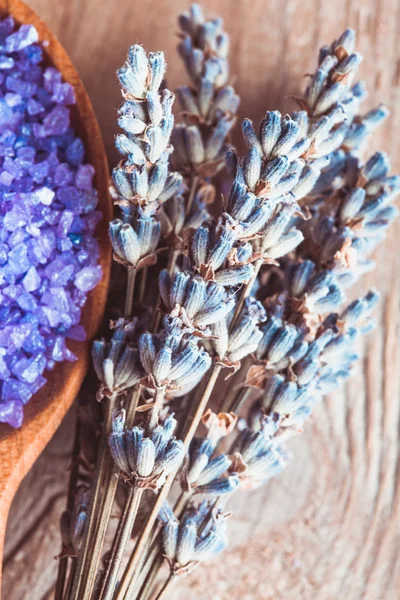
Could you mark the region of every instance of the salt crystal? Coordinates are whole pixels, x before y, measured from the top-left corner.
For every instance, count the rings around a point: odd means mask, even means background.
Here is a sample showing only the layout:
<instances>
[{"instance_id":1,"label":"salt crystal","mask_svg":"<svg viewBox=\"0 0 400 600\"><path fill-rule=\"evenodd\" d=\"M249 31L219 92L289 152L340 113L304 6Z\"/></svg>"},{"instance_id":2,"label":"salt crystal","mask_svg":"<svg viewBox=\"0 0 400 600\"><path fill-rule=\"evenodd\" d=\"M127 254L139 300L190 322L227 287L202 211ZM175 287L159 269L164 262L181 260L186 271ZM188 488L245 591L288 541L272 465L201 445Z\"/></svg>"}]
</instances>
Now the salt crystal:
<instances>
[{"instance_id":1,"label":"salt crystal","mask_svg":"<svg viewBox=\"0 0 400 600\"><path fill-rule=\"evenodd\" d=\"M21 427L23 419L23 406L22 401L15 399L7 401L0 400L0 422L7 423L13 427L17 428ZM2 397L3 397L3 392L1 393Z\"/></svg>"},{"instance_id":2,"label":"salt crystal","mask_svg":"<svg viewBox=\"0 0 400 600\"><path fill-rule=\"evenodd\" d=\"M43 354L39 354L33 358L29 359L24 357L17 362L13 366L12 371L17 378L26 383L32 383L36 381L40 375L42 375L46 365L46 360Z\"/></svg>"},{"instance_id":3,"label":"salt crystal","mask_svg":"<svg viewBox=\"0 0 400 600\"><path fill-rule=\"evenodd\" d=\"M65 238L67 236L74 219L74 213L68 210L64 210L62 214L59 221L57 229L57 233L61 238Z\"/></svg>"},{"instance_id":4,"label":"salt crystal","mask_svg":"<svg viewBox=\"0 0 400 600\"><path fill-rule=\"evenodd\" d=\"M29 323L20 323L22 324L8 325L1 330L0 331L0 346L6 347L8 354L11 354L14 350L22 347L25 341L28 337L32 329L32 325Z\"/></svg>"},{"instance_id":5,"label":"salt crystal","mask_svg":"<svg viewBox=\"0 0 400 600\"><path fill-rule=\"evenodd\" d=\"M49 92L52 92L54 85L61 82L61 73L56 69L53 67L49 67L44 70L43 79L44 77L44 85L45 89Z\"/></svg>"},{"instance_id":6,"label":"salt crystal","mask_svg":"<svg viewBox=\"0 0 400 600\"><path fill-rule=\"evenodd\" d=\"M77 288L82 291L87 292L91 290L98 285L101 279L102 275L102 271L100 265L95 267L85 267L78 272L76 276L74 281Z\"/></svg>"},{"instance_id":7,"label":"salt crystal","mask_svg":"<svg viewBox=\"0 0 400 600\"><path fill-rule=\"evenodd\" d=\"M60 82L54 84L53 89L53 93L51 99L59 104L75 104L75 95L73 87L67 83L58 83Z\"/></svg>"},{"instance_id":8,"label":"salt crystal","mask_svg":"<svg viewBox=\"0 0 400 600\"><path fill-rule=\"evenodd\" d=\"M28 114L34 116L39 114L44 111L44 108L42 104L33 98L30 98L27 103L27 110Z\"/></svg>"},{"instance_id":9,"label":"salt crystal","mask_svg":"<svg viewBox=\"0 0 400 600\"><path fill-rule=\"evenodd\" d=\"M12 108L19 105L22 101L21 95L9 93L4 96L4 99L8 106Z\"/></svg>"},{"instance_id":10,"label":"salt crystal","mask_svg":"<svg viewBox=\"0 0 400 600\"><path fill-rule=\"evenodd\" d=\"M22 282L24 287L27 292L31 292L36 290L38 289L40 285L40 281L41 281L38 273L35 267L31 266L25 276Z\"/></svg>"},{"instance_id":11,"label":"salt crystal","mask_svg":"<svg viewBox=\"0 0 400 600\"><path fill-rule=\"evenodd\" d=\"M34 43L38 42L38 35L37 31L33 25L21 25L18 31L8 36L5 44L7 52L11 53L19 51L28 46Z\"/></svg>"},{"instance_id":12,"label":"salt crystal","mask_svg":"<svg viewBox=\"0 0 400 600\"><path fill-rule=\"evenodd\" d=\"M30 262L29 260L27 247L24 243L20 243L13 247L13 248L9 253L8 261L10 266L12 270L16 275L20 275L26 273L30 267Z\"/></svg>"},{"instance_id":13,"label":"salt crystal","mask_svg":"<svg viewBox=\"0 0 400 600\"><path fill-rule=\"evenodd\" d=\"M33 295L27 292L26 293L19 295L16 299L17 302L20 307L25 311L30 311L32 312L36 310L38 306L38 302L37 301Z\"/></svg>"},{"instance_id":14,"label":"salt crystal","mask_svg":"<svg viewBox=\"0 0 400 600\"><path fill-rule=\"evenodd\" d=\"M75 187L71 185L62 187L57 190L57 199L67 208L71 210L76 213L82 212L82 197L80 192Z\"/></svg>"},{"instance_id":15,"label":"salt crystal","mask_svg":"<svg viewBox=\"0 0 400 600\"><path fill-rule=\"evenodd\" d=\"M61 164L56 167L54 175L54 183L57 187L66 185L70 184L73 180L73 175L70 168L67 164Z\"/></svg>"},{"instance_id":16,"label":"salt crystal","mask_svg":"<svg viewBox=\"0 0 400 600\"><path fill-rule=\"evenodd\" d=\"M34 164L29 168L29 172L35 183L41 184L49 174L49 166L47 161L43 161L43 162L35 164Z\"/></svg>"},{"instance_id":17,"label":"salt crystal","mask_svg":"<svg viewBox=\"0 0 400 600\"><path fill-rule=\"evenodd\" d=\"M5 348L0 348L0 379L5 379L9 377L11 373L10 372L7 366L6 362L4 358L6 354L6 352Z\"/></svg>"},{"instance_id":18,"label":"salt crystal","mask_svg":"<svg viewBox=\"0 0 400 600\"><path fill-rule=\"evenodd\" d=\"M24 405L29 401L32 395L29 385L26 384L13 378L9 378L3 383L2 392L2 399L7 400L14 400L21 401Z\"/></svg>"},{"instance_id":19,"label":"salt crystal","mask_svg":"<svg viewBox=\"0 0 400 600\"><path fill-rule=\"evenodd\" d=\"M78 168L75 179L76 188L84 190L92 190L92 183L94 172L94 168L90 165L80 165Z\"/></svg>"},{"instance_id":20,"label":"salt crystal","mask_svg":"<svg viewBox=\"0 0 400 600\"><path fill-rule=\"evenodd\" d=\"M0 175L0 184L8 187L10 186L14 178L14 176L6 171L2 171Z\"/></svg>"},{"instance_id":21,"label":"salt crystal","mask_svg":"<svg viewBox=\"0 0 400 600\"><path fill-rule=\"evenodd\" d=\"M60 322L60 320L59 315L57 311L51 308L43 305L41 309L45 317L49 324L52 328L57 327Z\"/></svg>"},{"instance_id":22,"label":"salt crystal","mask_svg":"<svg viewBox=\"0 0 400 600\"><path fill-rule=\"evenodd\" d=\"M35 191L35 195L38 197L40 202L45 205L50 205L52 202L55 196L55 192L49 188L47 187L43 187Z\"/></svg>"},{"instance_id":23,"label":"salt crystal","mask_svg":"<svg viewBox=\"0 0 400 600\"><path fill-rule=\"evenodd\" d=\"M12 110L5 101L4 99L0 99L0 126L5 124L9 122L12 117Z\"/></svg>"},{"instance_id":24,"label":"salt crystal","mask_svg":"<svg viewBox=\"0 0 400 600\"><path fill-rule=\"evenodd\" d=\"M70 122L70 115L69 110L65 107L58 105L43 119L43 124L45 128L47 135L62 135L66 131L69 126Z\"/></svg>"},{"instance_id":25,"label":"salt crystal","mask_svg":"<svg viewBox=\"0 0 400 600\"><path fill-rule=\"evenodd\" d=\"M0 57L0 69L5 70L10 69L14 67L14 61L12 57L8 57L3 55L1 56Z\"/></svg>"},{"instance_id":26,"label":"salt crystal","mask_svg":"<svg viewBox=\"0 0 400 600\"><path fill-rule=\"evenodd\" d=\"M66 151L66 158L69 164L75 167L79 166L83 162L84 156L84 147L82 142L79 138L75 138L75 139L68 147Z\"/></svg>"}]
</instances>

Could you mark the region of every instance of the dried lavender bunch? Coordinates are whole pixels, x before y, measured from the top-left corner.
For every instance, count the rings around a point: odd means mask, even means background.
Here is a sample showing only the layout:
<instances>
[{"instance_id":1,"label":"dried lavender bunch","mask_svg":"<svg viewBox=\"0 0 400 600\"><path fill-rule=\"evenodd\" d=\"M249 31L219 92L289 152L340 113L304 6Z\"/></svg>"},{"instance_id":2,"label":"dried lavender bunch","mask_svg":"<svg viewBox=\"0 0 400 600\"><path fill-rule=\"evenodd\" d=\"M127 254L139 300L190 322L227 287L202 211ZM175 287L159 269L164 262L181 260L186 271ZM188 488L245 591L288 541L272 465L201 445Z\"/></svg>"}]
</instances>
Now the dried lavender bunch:
<instances>
[{"instance_id":1,"label":"dried lavender bunch","mask_svg":"<svg viewBox=\"0 0 400 600\"><path fill-rule=\"evenodd\" d=\"M263 261L271 262L294 250L304 237L298 229L288 230L294 214L299 208L296 200L309 191L319 174L319 169L326 164L323 150L319 151L315 144L308 158L313 167L312 176L304 169L307 159L299 159L312 147L312 140L301 135L301 128L295 121L276 112L268 113L261 125L258 137L249 121L245 121L243 129L249 148L248 154L240 160L231 152L227 161L236 179L224 207L225 211L216 224L210 222L198 228L193 237L182 271L173 275L163 271L160 277L160 292L168 318L175 317L177 326L181 323L182 330L189 328L183 335L194 334L207 337L210 324L224 336L214 347L206 345L214 360L214 366L209 374L206 386L198 404L186 442L190 441L211 393L221 366L241 367L239 361L255 349L257 340L262 336L258 325L266 316L251 319L243 308L243 302L250 289L250 285ZM247 288L229 316L229 306L236 291L243 283L247 283ZM120 596L127 590L126 578L134 569L138 553L134 553L122 585ZM337 107L331 122L336 124L343 113L342 107ZM154 521L160 502L157 502L148 522L149 528ZM250 263L255 260L259 263L255 269Z\"/></svg>"},{"instance_id":2,"label":"dried lavender bunch","mask_svg":"<svg viewBox=\"0 0 400 600\"><path fill-rule=\"evenodd\" d=\"M131 269L131 273L154 262L154 254L158 244L160 229L155 217L156 210L165 197L160 180L160 173L164 175L163 184L168 170L166 159L166 142L172 126L170 94L164 91L164 98L157 102L167 115L164 121L152 106L157 103L154 97L164 71L163 62L159 56L151 55L147 63L146 78L144 74L144 51L139 47L133 47L130 52L127 65L119 72L119 78L128 98L120 111L120 125L128 132L117 137L116 144L121 153L128 154L127 158L114 172L113 176L115 185L114 196L123 210L124 220L111 223L110 232L116 256ZM187 339L189 333L185 324L171 314L164 322L164 328L160 334L144 334L140 340L140 358L147 375L141 382L142 387L154 393L154 403L147 428L154 429L165 396L187 393L197 384L211 364L208 354L196 347L196 343ZM109 570L103 590L104 598L112 594L124 543L120 540L113 569ZM129 526L132 530L134 515L134 504L137 500L137 493L128 499L127 507L131 505ZM150 123L146 123L139 111L146 102ZM149 182L148 189L143 188L143 179ZM167 191L177 191L166 183ZM173 177L173 184L180 182L179 178ZM132 283L133 277L128 280L128 287ZM127 527L123 527L125 539ZM134 229L135 222L138 226L136 233ZM157 130L157 119L161 122ZM154 193L154 187L158 190L158 195ZM131 301L131 293L126 299ZM153 112L157 118L152 119ZM139 194L139 183L142 187Z\"/></svg>"},{"instance_id":3,"label":"dried lavender bunch","mask_svg":"<svg viewBox=\"0 0 400 600\"><path fill-rule=\"evenodd\" d=\"M338 148L347 139L355 141L340 151L349 154L345 185L324 196L313 210L310 221L300 226L305 240L291 256L281 262L282 281L280 294L265 297L267 318L257 352L257 364L248 372L247 383L260 389L260 396L250 413L249 426L241 432L232 447L235 460L218 451L218 445L209 445L207 438L196 440L190 451L188 474L181 480L183 493L194 493L190 488L191 480L196 489L197 469L201 480L202 469L206 469L206 481L213 484L205 490L219 498L233 476L245 487L255 487L282 471L287 461L283 445L288 436L301 430L302 423L310 414L319 397L335 388L342 379L348 376L351 367L357 357L355 342L359 336L367 333L373 325L370 315L379 297L373 291L340 310L345 295L344 289L363 268L369 252L382 238L396 211L389 205L399 187L397 177L388 177L388 166L384 156L377 154L364 165L357 163L353 157L361 142L373 127L361 126L362 132L355 133L358 124L349 108L357 103L348 92L352 71L359 61L347 47L344 66L339 63L339 75L345 78L337 86L333 72L324 91L326 101L313 113L335 110L330 130L325 121L317 126L328 131L331 139L319 147L315 135L312 144L333 159ZM203 265L211 266L214 279L226 250L235 247L221 226L213 241L224 248L215 250L209 240L215 229L203 225L193 239L192 256L201 256L196 265L198 272L207 273ZM346 32L339 42L333 44L332 51L341 54L340 48L348 42L351 32ZM230 329L225 316L225 335L220 335L214 343L217 347L229 338ZM375 126L385 115L384 109L378 108L370 117ZM342 115L347 104L349 123L338 127L338 115ZM312 136L315 128L308 114L308 133ZM232 162L237 175L236 158L230 155L227 161ZM222 325L218 320L212 327L214 332ZM340 100L347 92L348 98L339 106ZM241 338L245 346L245 327ZM242 174L245 185L251 183ZM290 224L294 210L286 221ZM247 387L240 395L249 393Z\"/></svg>"},{"instance_id":4,"label":"dried lavender bunch","mask_svg":"<svg viewBox=\"0 0 400 600\"><path fill-rule=\"evenodd\" d=\"M354 50L355 33L347 29L339 39L321 51L318 67L299 103L302 110L290 116L268 111L257 132L249 120L244 120L242 129L248 150L243 157L228 149L227 167L234 180L216 222L206 216L205 201L213 196L213 186L207 179L219 170L238 102L228 82L225 38L220 21L205 22L197 6L180 20L184 34L180 49L194 86L178 91L187 120L172 133L177 146L174 161L185 180L189 192L183 192L180 178L169 174L156 195L151 184L140 194L137 188L167 167L170 149L161 129L171 130L170 99L165 103L157 89L149 89L153 77L160 78L164 62L146 58L146 78L139 76L143 53L137 49L120 74L129 106L120 112L120 123L127 133L116 141L126 158L114 172L115 194L124 218L110 228L115 251L132 273L154 262L161 238L160 221L165 239L176 251L159 276L162 325L144 333L127 320L118 321L112 342L95 345L101 394L111 399L135 384L134 399L126 403L126 411L115 411L108 441L115 472L128 487L128 495L112 547L100 599L148 598L154 578L166 555L170 571L157 597L161 600L177 577L185 575L201 561L214 557L226 546L223 506L236 490L258 487L283 470L288 460L284 445L290 436L299 432L319 399L348 375L357 356L357 340L374 326L371 314L379 296L373 291L344 307L347 286L370 266L370 251L380 242L396 213L390 203L400 187L399 178L390 176L388 160L380 152L364 163L359 155L366 138L387 113L383 106L358 117L360 105L365 95L362 85L352 83L361 58ZM125 572L117 585L120 565L145 488L157 494L149 506ZM224 392L223 412L203 414L222 368L243 383ZM143 392L143 401L139 408L146 416L133 423L134 407ZM237 415L245 403L252 405L236 431ZM181 493L172 511L170 489L179 484ZM135 246L139 231L145 232L146 246ZM196 429L202 420L208 431L203 436ZM173 187L173 195L165 202L164 190ZM153 111L154 94L162 112ZM207 498L207 502L193 502L200 494ZM176 253L184 252L177 269ZM157 529L157 516L161 524L161 535Z\"/></svg>"}]
</instances>

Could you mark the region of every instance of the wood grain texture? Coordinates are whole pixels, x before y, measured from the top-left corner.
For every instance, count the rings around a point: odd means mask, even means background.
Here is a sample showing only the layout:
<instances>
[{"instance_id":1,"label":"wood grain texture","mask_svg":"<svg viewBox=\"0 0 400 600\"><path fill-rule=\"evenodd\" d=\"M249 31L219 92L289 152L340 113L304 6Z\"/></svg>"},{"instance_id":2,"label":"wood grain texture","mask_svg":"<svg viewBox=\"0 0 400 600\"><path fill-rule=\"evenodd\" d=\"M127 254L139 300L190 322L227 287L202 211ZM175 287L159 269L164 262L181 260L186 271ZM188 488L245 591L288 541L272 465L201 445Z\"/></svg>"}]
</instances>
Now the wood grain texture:
<instances>
[{"instance_id":1,"label":"wood grain texture","mask_svg":"<svg viewBox=\"0 0 400 600\"><path fill-rule=\"evenodd\" d=\"M399 340L400 326L400 255L399 248L400 222L396 223L376 255L379 268L360 282L353 295L374 285L383 292L377 316L378 326L361 349L362 356L348 385L317 408L303 435L289 442L292 459L286 472L258 491L237 496L232 506L231 547L221 560L195 572L170 594L174 600L338 600L397 600L400 594L400 444L400 374ZM267 108L291 109L292 103L286 97L296 93L304 86L303 75L315 67L317 48L337 36L347 25L357 28L360 50L366 57L360 73L370 89L368 108L383 100L391 110L391 117L374 139L371 151L379 148L392 154L394 171L400 172L399 138L400 132L400 4L395 0L280 0L210 0L203 3L208 12L221 14L232 37L232 69L242 101L240 115L259 119ZM182 82L183 70L175 54L176 13L188 6L184 0L148 0L107 3L102 0L68 1L30 0L30 4L44 17L69 51L87 87L99 119L110 158L114 160L115 109L121 103L114 71L123 61L129 44L139 41L149 50L164 49L169 62L168 79L170 87ZM58 550L53 537L45 535L46 528L55 526L52 508L37 515L36 525L25 530L19 521L24 512L23 493L39 494L36 485L25 483L9 522L9 539L4 585L5 600L44 600L51 597L52 579L49 575L52 558ZM56 502L65 477L65 466L56 473L58 483L45 488L50 508ZM40 457L41 464L66 464L52 455ZM16 552L13 542L15 530L21 542ZM27 558L20 569L20 551ZM44 555L48 562L43 576ZM40 561L35 555L40 545ZM29 590L34 581L34 596Z\"/></svg>"},{"instance_id":2,"label":"wood grain texture","mask_svg":"<svg viewBox=\"0 0 400 600\"><path fill-rule=\"evenodd\" d=\"M0 0L0 13L12 13L17 23L32 23L37 27L40 42L46 41L45 60L59 69L63 75L64 80L72 84L76 95L76 105L71 111L72 122L84 141L89 162L95 167L96 174L94 183L99 193L99 205L104 215L96 230L96 236L101 240L99 261L103 270L103 281L90 293L82 314L82 321L86 329L88 341L84 343L73 343L69 345L78 358L77 362L60 364L47 376L48 382L26 407L23 428L13 431L9 426L0 424L0 555L1 558L8 510L16 490L21 481L54 433L74 400L87 370L90 343L101 321L107 296L111 257L110 245L108 241L107 224L112 213L112 207L108 192L108 165L99 127L89 98L77 73L67 54L56 38L28 6L18 0Z\"/></svg>"}]
</instances>

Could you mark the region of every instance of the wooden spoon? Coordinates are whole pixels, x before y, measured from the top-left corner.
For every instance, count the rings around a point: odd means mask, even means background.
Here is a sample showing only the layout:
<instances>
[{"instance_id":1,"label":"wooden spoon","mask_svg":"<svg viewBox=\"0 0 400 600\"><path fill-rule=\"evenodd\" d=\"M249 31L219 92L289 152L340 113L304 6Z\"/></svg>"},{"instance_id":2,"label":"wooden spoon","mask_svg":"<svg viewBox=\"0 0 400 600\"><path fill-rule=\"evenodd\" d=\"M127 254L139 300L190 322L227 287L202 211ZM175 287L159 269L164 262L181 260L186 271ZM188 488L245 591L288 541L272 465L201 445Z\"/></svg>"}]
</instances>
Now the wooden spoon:
<instances>
[{"instance_id":1,"label":"wooden spoon","mask_svg":"<svg viewBox=\"0 0 400 600\"><path fill-rule=\"evenodd\" d=\"M106 300L111 262L111 250L108 241L107 224L112 216L112 206L108 191L108 166L103 143L99 128L91 103L83 85L68 55L57 39L38 16L20 0L0 0L0 13L2 17L8 14L13 16L17 24L33 24L38 31L39 41L49 43L44 47L47 63L55 66L61 73L65 81L73 85L76 96L76 106L71 109L72 122L76 131L82 139L86 148L86 158L95 168L95 183L99 196L99 206L103 213L103 218L96 231L96 235L100 242L100 261L103 271L103 280L89 295L83 311L82 321L87 333L88 341L78 343L68 342L69 346L79 359L72 363L64 362L56 366L54 371L47 373L48 382L31 400L26 407L22 429L14 430L6 425L0 424L0 586L1 584L1 566L7 517L13 497L21 481L53 435L76 396L88 367L90 356L90 341L94 336L102 318Z\"/></svg>"}]
</instances>

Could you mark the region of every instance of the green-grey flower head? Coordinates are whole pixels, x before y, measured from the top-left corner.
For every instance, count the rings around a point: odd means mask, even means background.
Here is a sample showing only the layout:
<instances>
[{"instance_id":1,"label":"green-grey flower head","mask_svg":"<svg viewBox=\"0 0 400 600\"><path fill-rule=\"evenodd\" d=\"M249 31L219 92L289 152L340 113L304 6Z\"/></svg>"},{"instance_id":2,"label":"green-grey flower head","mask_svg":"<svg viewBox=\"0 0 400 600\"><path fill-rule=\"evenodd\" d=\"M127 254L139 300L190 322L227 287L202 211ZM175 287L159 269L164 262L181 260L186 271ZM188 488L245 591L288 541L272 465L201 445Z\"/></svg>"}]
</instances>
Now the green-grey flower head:
<instances>
[{"instance_id":1,"label":"green-grey flower head","mask_svg":"<svg viewBox=\"0 0 400 600\"><path fill-rule=\"evenodd\" d=\"M219 496L225 494L232 493L238 488L239 482L238 476L229 472L232 466L233 462L232 458L226 454L220 453L213 457L217 445L215 440L207 435L205 438L195 438L191 444L187 463L182 471L181 482L183 489L189 490L193 493Z\"/></svg>"},{"instance_id":2,"label":"green-grey flower head","mask_svg":"<svg viewBox=\"0 0 400 600\"><path fill-rule=\"evenodd\" d=\"M121 475L125 482L139 487L157 490L163 485L167 476L178 468L183 460L185 452L183 442L172 436L176 426L176 421L171 413L162 423L156 426L150 437L146 436L144 430L139 427L127 428L125 423L126 417L124 409L114 412L112 424L112 432L109 437L109 446L111 454L116 464L121 471Z\"/></svg>"},{"instance_id":3,"label":"green-grey flower head","mask_svg":"<svg viewBox=\"0 0 400 600\"><path fill-rule=\"evenodd\" d=\"M167 312L182 319L186 327L206 333L209 326L219 320L231 310L234 304L234 300L230 298L223 286L214 281L206 281L200 276L183 271L170 276L167 270L162 270L159 277L161 299Z\"/></svg>"},{"instance_id":4,"label":"green-grey flower head","mask_svg":"<svg viewBox=\"0 0 400 600\"><path fill-rule=\"evenodd\" d=\"M162 524L162 534L163 553L166 558L173 573L178 576L183 576L190 572L201 562L212 559L222 552L227 545L226 532L226 520L229 514L224 514L219 508L213 509L212 503L204 502L197 506L189 506L185 511L181 519L177 519L168 504L164 504L159 514L159 519Z\"/></svg>"},{"instance_id":5,"label":"green-grey flower head","mask_svg":"<svg viewBox=\"0 0 400 600\"><path fill-rule=\"evenodd\" d=\"M329 46L322 47L320 51L318 69L311 79L306 92L305 96L309 111L315 116L319 116L332 109L332 107L345 98L347 92L351 85L357 70L362 60L362 56L358 53L354 51L356 38L354 30L349 28L344 31L342 35Z\"/></svg>"},{"instance_id":6,"label":"green-grey flower head","mask_svg":"<svg viewBox=\"0 0 400 600\"><path fill-rule=\"evenodd\" d=\"M183 59L188 73L192 80L192 86L182 86L177 90L185 123L178 124L174 129L172 139L175 150L174 161L181 172L194 172L203 177L214 175L223 166L229 133L236 121L236 114L239 104L239 98L232 86L228 84L229 74L228 52L229 48L229 37L223 29L222 19L205 20L199 5L192 5L189 12L180 15L179 24L181 31L181 39L178 48Z\"/></svg>"},{"instance_id":7,"label":"green-grey flower head","mask_svg":"<svg viewBox=\"0 0 400 600\"><path fill-rule=\"evenodd\" d=\"M253 266L250 262L254 251L249 243L241 241L240 237L242 230L241 225L227 213L224 213L216 224L212 222L205 223L196 230L191 243L190 255L194 268L205 281L212 281L226 288L233 288L248 282L251 278L254 270Z\"/></svg>"},{"instance_id":8,"label":"green-grey flower head","mask_svg":"<svg viewBox=\"0 0 400 600\"><path fill-rule=\"evenodd\" d=\"M247 381L249 385L263 389L260 404L262 411L282 428L299 428L303 422L310 414L315 403L322 394L332 390L344 378L349 376L350 369L357 356L355 349L355 342L359 336L369 331L373 325L370 315L379 298L375 292L371 292L364 297L353 302L340 314L331 313L316 331L308 331L307 338L313 338L306 342L304 326L284 323L276 317L269 318L263 329L263 336L257 352L258 364L249 373Z\"/></svg>"},{"instance_id":9,"label":"green-grey flower head","mask_svg":"<svg viewBox=\"0 0 400 600\"><path fill-rule=\"evenodd\" d=\"M110 396L121 393L135 385L139 381L143 374L138 359L138 354L134 344L133 345L136 324L136 320L130 322L123 319L120 319L112 326L113 330L111 341L98 340L94 341L92 348L93 365L100 382L100 387L97 397L100 399L105 396Z\"/></svg>"},{"instance_id":10,"label":"green-grey flower head","mask_svg":"<svg viewBox=\"0 0 400 600\"><path fill-rule=\"evenodd\" d=\"M249 428L245 428L241 433L235 443L234 449L236 453L236 464L234 464L233 469L237 468L241 484L244 488L251 489L261 485L276 475L282 472L286 465L286 457L282 449L276 442L272 440L267 427L255 432Z\"/></svg>"},{"instance_id":11,"label":"green-grey flower head","mask_svg":"<svg viewBox=\"0 0 400 600\"><path fill-rule=\"evenodd\" d=\"M120 219L116 219L110 223L109 231L114 253L114 259L130 269L137 270L155 264L157 257L157 252L161 231L161 226L159 221L153 215L145 216L138 211L131 223L124 222Z\"/></svg>"},{"instance_id":12,"label":"green-grey flower head","mask_svg":"<svg viewBox=\"0 0 400 600\"><path fill-rule=\"evenodd\" d=\"M221 87L225 85L229 76L229 65L227 60L229 49L229 37L223 29L223 20L219 18L206 21L201 8L198 4L193 4L188 12L182 13L179 17L179 23L182 33L182 40L179 46L179 50L184 60L188 71L194 83L198 82L198 78L207 75L211 76L211 70L215 79L217 87ZM207 62L210 58L215 60L211 64ZM217 66L213 70L211 65L217 63ZM209 75L206 71L210 71Z\"/></svg>"},{"instance_id":13,"label":"green-grey flower head","mask_svg":"<svg viewBox=\"0 0 400 600\"><path fill-rule=\"evenodd\" d=\"M166 66L164 55L160 52L147 54L140 45L130 47L126 64L117 73L125 101L118 112L118 124L125 132L117 135L115 144L123 159L113 172L113 185L111 192L117 203L128 213L135 206L139 206L148 214L154 214L159 206L179 190L183 181L179 174L170 172L168 166L168 155L171 151L170 140L174 122L171 108L175 97L168 89L159 90L164 77Z\"/></svg>"},{"instance_id":14,"label":"green-grey flower head","mask_svg":"<svg viewBox=\"0 0 400 600\"><path fill-rule=\"evenodd\" d=\"M219 361L225 366L230 367L236 370L240 367L240 361L251 353L255 352L263 336L260 326L262 322L266 320L266 313L260 302L256 301L253 297L246 300L245 304L233 327L231 325L233 315L233 311L213 325L212 330L215 337L213 340L213 346Z\"/></svg>"},{"instance_id":15,"label":"green-grey flower head","mask_svg":"<svg viewBox=\"0 0 400 600\"><path fill-rule=\"evenodd\" d=\"M340 286L345 287L352 283L363 273L373 268L374 264L370 258L371 251L383 240L387 229L398 213L398 209L393 205L393 201L400 191L400 176L390 176L390 162L384 153L377 152L364 164L353 157L346 160L346 185L337 195L337 200L329 204L322 210L317 207L310 221L302 227L312 231L312 238L301 254L317 258L318 266L330 269L335 275Z\"/></svg>"},{"instance_id":16,"label":"green-grey flower head","mask_svg":"<svg viewBox=\"0 0 400 600\"><path fill-rule=\"evenodd\" d=\"M211 365L211 359L208 353L198 345L196 339L189 339L184 335L187 330L179 318L172 317L165 320L166 329L158 334L144 333L140 338L139 342L140 360L147 375L142 381L142 385L151 390L164 389L168 397L182 396L195 387Z\"/></svg>"}]
</instances>

